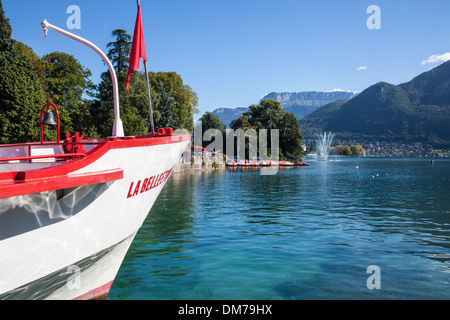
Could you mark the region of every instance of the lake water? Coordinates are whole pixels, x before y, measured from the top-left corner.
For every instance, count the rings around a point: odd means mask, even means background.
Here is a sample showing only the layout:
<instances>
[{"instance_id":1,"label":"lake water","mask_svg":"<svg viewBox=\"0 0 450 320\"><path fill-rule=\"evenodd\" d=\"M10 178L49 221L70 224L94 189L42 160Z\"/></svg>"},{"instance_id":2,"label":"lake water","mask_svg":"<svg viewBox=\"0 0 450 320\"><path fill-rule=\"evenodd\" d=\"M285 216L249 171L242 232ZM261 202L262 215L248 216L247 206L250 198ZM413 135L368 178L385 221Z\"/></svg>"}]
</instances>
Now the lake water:
<instances>
[{"instance_id":1,"label":"lake water","mask_svg":"<svg viewBox=\"0 0 450 320\"><path fill-rule=\"evenodd\" d=\"M310 161L310 167L286 168L271 176L261 175L260 169L241 169L199 174L173 174L136 237L126 257L109 294L109 299L224 300L357 299L450 299L450 161L437 159L433 165L429 159L373 159L335 158L328 161ZM369 266L378 266L374 272Z\"/></svg>"}]
</instances>

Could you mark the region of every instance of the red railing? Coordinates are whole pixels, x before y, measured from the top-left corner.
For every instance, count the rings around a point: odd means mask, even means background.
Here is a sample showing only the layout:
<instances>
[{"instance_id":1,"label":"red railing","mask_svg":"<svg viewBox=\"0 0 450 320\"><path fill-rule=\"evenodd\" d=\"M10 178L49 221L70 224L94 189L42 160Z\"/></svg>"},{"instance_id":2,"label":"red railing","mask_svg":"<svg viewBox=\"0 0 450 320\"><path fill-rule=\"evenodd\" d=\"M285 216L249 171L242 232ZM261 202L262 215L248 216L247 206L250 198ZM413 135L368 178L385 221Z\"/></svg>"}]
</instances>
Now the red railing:
<instances>
[{"instance_id":1,"label":"red railing","mask_svg":"<svg viewBox=\"0 0 450 320\"><path fill-rule=\"evenodd\" d=\"M13 148L23 148L22 150L26 152L28 149L28 156L16 156L0 157L0 162L17 161L22 161L27 160L31 162L36 159L56 158L73 159L87 156L82 146L85 145L97 145L100 143L97 141L81 141L80 137L74 135L75 139L70 138L62 142L45 142L41 144L37 142L22 143L10 144L0 144L0 149ZM42 146L49 147L61 147L63 154L44 154L32 155L32 151L40 149Z\"/></svg>"},{"instance_id":2,"label":"red railing","mask_svg":"<svg viewBox=\"0 0 450 320\"><path fill-rule=\"evenodd\" d=\"M87 156L85 154L75 153L66 153L68 154L63 154L45 155L25 156L14 157L0 158L0 162L13 161L33 160L37 159L58 158L68 158L83 157Z\"/></svg>"}]
</instances>

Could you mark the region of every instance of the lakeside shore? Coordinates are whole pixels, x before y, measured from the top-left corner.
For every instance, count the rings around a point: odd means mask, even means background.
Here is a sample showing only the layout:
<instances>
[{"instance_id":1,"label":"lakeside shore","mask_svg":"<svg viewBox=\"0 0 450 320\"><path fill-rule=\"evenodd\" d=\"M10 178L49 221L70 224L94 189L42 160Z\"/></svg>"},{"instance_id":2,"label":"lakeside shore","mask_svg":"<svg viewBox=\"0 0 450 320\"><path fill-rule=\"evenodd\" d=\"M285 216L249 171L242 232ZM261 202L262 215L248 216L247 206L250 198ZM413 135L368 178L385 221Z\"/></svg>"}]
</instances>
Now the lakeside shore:
<instances>
[{"instance_id":1,"label":"lakeside shore","mask_svg":"<svg viewBox=\"0 0 450 320\"><path fill-rule=\"evenodd\" d=\"M205 172L209 172L225 170L226 167L225 164L221 164L216 166L214 166L211 164L198 164L184 163L180 161L174 168L173 171L175 173L199 172L200 173Z\"/></svg>"}]
</instances>

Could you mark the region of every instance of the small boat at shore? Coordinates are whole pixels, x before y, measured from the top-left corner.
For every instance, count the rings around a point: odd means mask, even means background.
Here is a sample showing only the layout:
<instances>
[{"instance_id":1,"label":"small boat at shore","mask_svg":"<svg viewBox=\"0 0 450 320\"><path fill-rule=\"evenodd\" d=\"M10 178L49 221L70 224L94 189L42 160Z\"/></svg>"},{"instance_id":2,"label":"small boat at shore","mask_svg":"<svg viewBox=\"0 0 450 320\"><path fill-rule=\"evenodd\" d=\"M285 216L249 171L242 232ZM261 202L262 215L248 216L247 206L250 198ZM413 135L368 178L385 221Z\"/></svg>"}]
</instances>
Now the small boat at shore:
<instances>
[{"instance_id":1,"label":"small boat at shore","mask_svg":"<svg viewBox=\"0 0 450 320\"><path fill-rule=\"evenodd\" d=\"M116 75L109 60L105 60L113 80L115 118L112 137L88 139L78 133L66 135L66 139L59 141L59 116L56 124L50 112L54 108L58 116L57 106L48 103L41 110L41 141L0 145L0 299L28 300L55 299L98 299L107 295L130 245L190 141L190 134L174 134L172 128L161 128L149 135L141 136L125 136L118 112L119 106ZM58 141L43 141L43 126L47 124L58 125ZM42 26L56 31L85 44L90 42L49 24L44 20Z\"/></svg>"},{"instance_id":2,"label":"small boat at shore","mask_svg":"<svg viewBox=\"0 0 450 320\"><path fill-rule=\"evenodd\" d=\"M304 162L298 162L297 160L297 162L292 165L295 166L300 167L309 166L309 164Z\"/></svg>"},{"instance_id":3,"label":"small boat at shore","mask_svg":"<svg viewBox=\"0 0 450 320\"><path fill-rule=\"evenodd\" d=\"M260 167L271 166L271 161L261 160L244 160L228 159L225 164L228 167Z\"/></svg>"},{"instance_id":4,"label":"small boat at shore","mask_svg":"<svg viewBox=\"0 0 450 320\"><path fill-rule=\"evenodd\" d=\"M300 162L298 161L294 163L295 162L287 161L277 161L255 160L250 161L246 160L235 160L229 159L226 163L227 168L228 167L265 167L269 166L290 167L300 167L309 166L309 164L304 162Z\"/></svg>"},{"instance_id":5,"label":"small boat at shore","mask_svg":"<svg viewBox=\"0 0 450 320\"><path fill-rule=\"evenodd\" d=\"M283 167L298 167L309 166L309 164L304 162L300 162L298 161L294 163L295 162L287 161L279 161L278 164L278 166Z\"/></svg>"}]
</instances>

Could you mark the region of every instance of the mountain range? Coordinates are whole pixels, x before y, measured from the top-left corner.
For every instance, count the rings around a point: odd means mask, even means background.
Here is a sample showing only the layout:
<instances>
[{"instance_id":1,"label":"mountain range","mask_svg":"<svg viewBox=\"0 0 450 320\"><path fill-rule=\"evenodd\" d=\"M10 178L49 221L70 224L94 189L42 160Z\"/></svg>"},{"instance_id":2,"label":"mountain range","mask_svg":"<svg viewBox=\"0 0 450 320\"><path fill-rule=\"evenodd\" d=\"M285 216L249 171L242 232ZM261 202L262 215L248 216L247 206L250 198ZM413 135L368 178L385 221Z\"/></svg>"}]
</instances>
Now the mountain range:
<instances>
[{"instance_id":1,"label":"mountain range","mask_svg":"<svg viewBox=\"0 0 450 320\"><path fill-rule=\"evenodd\" d=\"M334 101L319 108L300 120L300 127L305 137L314 137L318 134L327 131L333 132L337 138L366 140L370 141L379 140L389 142L400 142L409 143L420 142L437 147L450 147L450 61L442 64L429 71L423 73L408 82L397 85L381 82L374 84L353 98Z\"/></svg>"},{"instance_id":2,"label":"mountain range","mask_svg":"<svg viewBox=\"0 0 450 320\"><path fill-rule=\"evenodd\" d=\"M260 100L271 99L279 101L284 110L284 111L291 112L300 120L320 107L337 100L353 98L357 93L349 91L338 90L324 92L312 91L296 92L292 93L286 92L281 93L273 92L266 95Z\"/></svg>"},{"instance_id":3,"label":"mountain range","mask_svg":"<svg viewBox=\"0 0 450 320\"><path fill-rule=\"evenodd\" d=\"M248 110L248 108L240 107L236 108L219 108L213 111L212 113L216 116L224 123L227 128L229 128L230 123L234 120L239 118L244 112Z\"/></svg>"},{"instance_id":4,"label":"mountain range","mask_svg":"<svg viewBox=\"0 0 450 320\"><path fill-rule=\"evenodd\" d=\"M364 141L376 141L410 143L419 142L430 145L435 148L450 148L450 60L430 70L419 75L408 82L396 85L385 82L379 82L369 87L360 93L344 91L318 92L278 93L274 92L267 95L262 99L273 99L279 101L285 110L294 113L299 120L301 130L305 138L315 139L317 135L327 131L332 131L337 139ZM221 108L212 112L217 116L228 126L232 120L237 119L248 108Z\"/></svg>"},{"instance_id":5,"label":"mountain range","mask_svg":"<svg viewBox=\"0 0 450 320\"><path fill-rule=\"evenodd\" d=\"M260 100L272 99L279 101L284 110L288 112L292 112L299 120L322 106L340 99L350 99L357 95L356 93L342 90L332 90L334 91L322 92L315 91L293 92L281 92L283 93L273 92L266 95ZM228 127L231 122L232 121L240 117L248 108L241 108L221 108L217 109L212 112L215 115Z\"/></svg>"}]
</instances>

